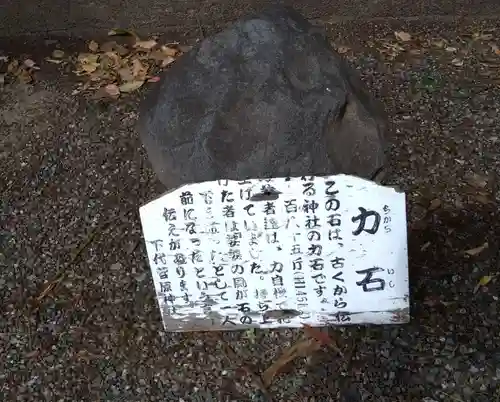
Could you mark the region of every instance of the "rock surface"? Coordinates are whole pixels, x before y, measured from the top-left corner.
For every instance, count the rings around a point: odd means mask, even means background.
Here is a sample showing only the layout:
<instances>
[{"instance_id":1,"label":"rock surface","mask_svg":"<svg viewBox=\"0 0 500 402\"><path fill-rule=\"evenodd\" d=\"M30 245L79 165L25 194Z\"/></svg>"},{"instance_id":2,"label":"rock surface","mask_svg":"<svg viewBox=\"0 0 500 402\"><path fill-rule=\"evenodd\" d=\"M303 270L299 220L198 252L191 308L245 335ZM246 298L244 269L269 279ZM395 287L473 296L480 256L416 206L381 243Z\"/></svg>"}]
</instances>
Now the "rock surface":
<instances>
[{"instance_id":1,"label":"rock surface","mask_svg":"<svg viewBox=\"0 0 500 402\"><path fill-rule=\"evenodd\" d=\"M241 20L219 34L204 40L174 64L161 78L161 85L155 88L144 103L139 128L143 142L157 176L167 188L173 188L186 183L220 179L237 179L292 175L345 173L370 178L383 166L385 125L381 108L364 90L358 78L318 31L297 12L288 8L276 7Z\"/></svg>"}]
</instances>

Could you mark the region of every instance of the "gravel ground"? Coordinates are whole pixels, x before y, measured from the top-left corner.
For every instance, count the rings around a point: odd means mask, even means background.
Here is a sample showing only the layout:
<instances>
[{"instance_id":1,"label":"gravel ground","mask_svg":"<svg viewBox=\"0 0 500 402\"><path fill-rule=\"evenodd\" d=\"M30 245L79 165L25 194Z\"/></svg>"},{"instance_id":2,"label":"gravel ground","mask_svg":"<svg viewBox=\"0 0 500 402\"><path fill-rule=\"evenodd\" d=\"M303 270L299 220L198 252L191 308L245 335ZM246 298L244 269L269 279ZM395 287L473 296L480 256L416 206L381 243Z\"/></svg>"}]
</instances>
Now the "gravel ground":
<instances>
[{"instance_id":1,"label":"gravel ground","mask_svg":"<svg viewBox=\"0 0 500 402\"><path fill-rule=\"evenodd\" d=\"M138 207L162 192L148 165L134 126L139 96L115 102L97 102L72 93L74 78L41 60L52 51L51 47L11 41L0 46L15 56L26 53L43 65L35 86L7 84L0 93L0 196L0 294L2 318L0 325L0 400L9 401L261 401L267 400L247 371L263 372L301 333L289 330L223 333L220 337L206 333L168 334L163 331L141 237ZM276 378L269 391L273 401L500 401L500 337L497 314L499 283L494 279L485 286L476 287L481 277L497 275L500 227L495 224L498 219L496 177L500 170L497 123L500 101L500 60L491 44L496 40L495 21L466 24L453 23L425 25L347 24L329 26L332 40L359 71L372 92L384 101L392 127L390 173L386 183L403 188L408 193L412 323L403 326L331 328L330 333L346 354L342 359L325 349L304 361L296 361L289 371ZM395 46L394 29L410 32L415 39ZM483 251L464 253L488 243ZM474 38L473 33L486 33L493 36ZM68 43L77 49L81 42Z\"/></svg>"}]
</instances>

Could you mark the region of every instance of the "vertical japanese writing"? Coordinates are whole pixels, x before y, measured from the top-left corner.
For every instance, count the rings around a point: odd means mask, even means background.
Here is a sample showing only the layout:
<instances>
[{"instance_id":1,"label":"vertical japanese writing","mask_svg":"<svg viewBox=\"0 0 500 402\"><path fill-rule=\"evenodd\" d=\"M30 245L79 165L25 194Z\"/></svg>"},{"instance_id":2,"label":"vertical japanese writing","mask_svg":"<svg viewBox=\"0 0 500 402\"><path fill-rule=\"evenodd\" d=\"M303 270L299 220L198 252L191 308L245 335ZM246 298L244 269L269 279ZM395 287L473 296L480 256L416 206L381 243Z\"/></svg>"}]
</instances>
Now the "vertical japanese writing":
<instances>
[{"instance_id":1,"label":"vertical japanese writing","mask_svg":"<svg viewBox=\"0 0 500 402\"><path fill-rule=\"evenodd\" d=\"M160 239L156 239L158 240L148 241L148 243L152 244L154 249L153 259L154 267L160 279L159 284L161 297L163 298L163 302L167 305L166 310L170 313L174 312L174 307L175 297L172 292L172 283L169 277L167 255L164 251L164 241Z\"/></svg>"},{"instance_id":2,"label":"vertical japanese writing","mask_svg":"<svg viewBox=\"0 0 500 402\"><path fill-rule=\"evenodd\" d=\"M383 209L384 213L383 223L384 225L384 229L386 233L390 233L391 231L391 217L390 215L391 211L389 206L388 205L384 205Z\"/></svg>"},{"instance_id":3,"label":"vertical japanese writing","mask_svg":"<svg viewBox=\"0 0 500 402\"><path fill-rule=\"evenodd\" d=\"M342 323L349 322L351 319L350 314L346 310L348 306L347 298L348 290L345 281L344 274L345 258L341 257L334 257L330 262L333 273L332 277L333 291L333 306L339 310L336 314L334 318L337 322Z\"/></svg>"},{"instance_id":4,"label":"vertical japanese writing","mask_svg":"<svg viewBox=\"0 0 500 402\"><path fill-rule=\"evenodd\" d=\"M341 236L341 214L338 212L340 208L340 202L338 198L339 190L335 189L336 182L328 179L325 183L325 194L326 198L325 203L325 210L327 214L328 236L328 240L336 243L339 247L343 247L343 240Z\"/></svg>"}]
</instances>

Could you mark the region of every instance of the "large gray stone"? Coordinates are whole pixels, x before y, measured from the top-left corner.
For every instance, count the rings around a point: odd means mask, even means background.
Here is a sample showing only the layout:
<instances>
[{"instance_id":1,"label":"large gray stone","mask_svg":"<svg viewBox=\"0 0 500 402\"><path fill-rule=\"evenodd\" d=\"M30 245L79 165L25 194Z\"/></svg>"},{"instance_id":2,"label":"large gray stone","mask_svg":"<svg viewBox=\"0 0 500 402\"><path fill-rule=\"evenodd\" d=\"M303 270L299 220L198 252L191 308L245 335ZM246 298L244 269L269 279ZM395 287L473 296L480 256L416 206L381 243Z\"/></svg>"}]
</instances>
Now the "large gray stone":
<instances>
[{"instance_id":1,"label":"large gray stone","mask_svg":"<svg viewBox=\"0 0 500 402\"><path fill-rule=\"evenodd\" d=\"M214 36L206 39L178 60L161 78L161 82L144 102L140 124L140 133L155 172L166 187L171 188L187 183L225 178L230 179L257 178L274 176L347 173L370 179L382 167L384 160L384 137L385 127L380 105L376 104L364 90L355 74L329 45L326 39L299 14L288 8L273 8L261 13L238 21L233 26Z\"/></svg>"}]
</instances>

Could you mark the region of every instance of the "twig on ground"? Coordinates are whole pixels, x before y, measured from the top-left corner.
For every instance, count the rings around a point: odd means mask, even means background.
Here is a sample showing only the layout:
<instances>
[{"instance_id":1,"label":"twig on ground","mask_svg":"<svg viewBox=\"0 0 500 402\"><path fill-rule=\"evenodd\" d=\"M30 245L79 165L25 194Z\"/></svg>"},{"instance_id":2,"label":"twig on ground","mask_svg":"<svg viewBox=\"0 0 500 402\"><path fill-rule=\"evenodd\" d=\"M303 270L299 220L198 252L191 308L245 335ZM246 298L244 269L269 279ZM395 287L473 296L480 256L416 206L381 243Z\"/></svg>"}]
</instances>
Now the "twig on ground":
<instances>
[{"instance_id":1,"label":"twig on ground","mask_svg":"<svg viewBox=\"0 0 500 402\"><path fill-rule=\"evenodd\" d=\"M112 221L109 220L97 226L84 241L73 254L71 258L70 263L71 264L75 263L85 249L90 245L97 235L101 233ZM59 271L55 279L47 285L44 289L35 299L37 304L33 311L36 311L44 298L46 297L57 288L57 286L61 283L65 276L65 272Z\"/></svg>"},{"instance_id":2,"label":"twig on ground","mask_svg":"<svg viewBox=\"0 0 500 402\"><path fill-rule=\"evenodd\" d=\"M313 338L320 343L320 344L330 348L336 352L342 357L344 357L342 352L336 343L327 333L322 331L307 324L303 324L305 334L309 337Z\"/></svg>"}]
</instances>

